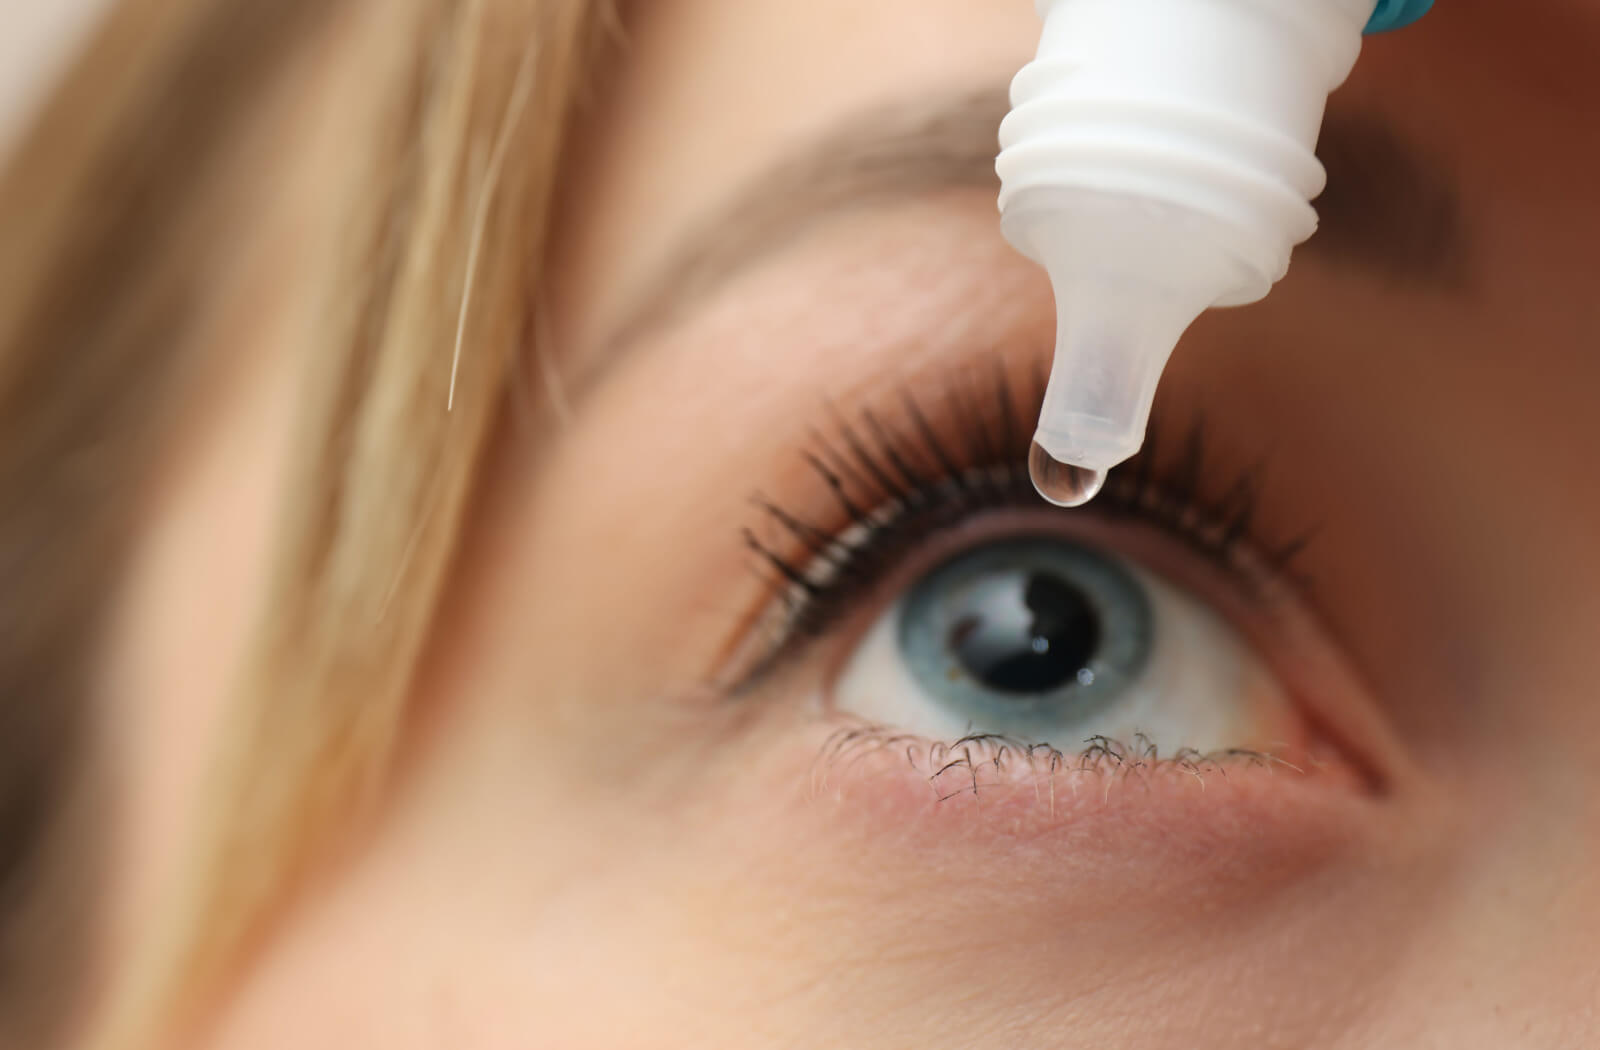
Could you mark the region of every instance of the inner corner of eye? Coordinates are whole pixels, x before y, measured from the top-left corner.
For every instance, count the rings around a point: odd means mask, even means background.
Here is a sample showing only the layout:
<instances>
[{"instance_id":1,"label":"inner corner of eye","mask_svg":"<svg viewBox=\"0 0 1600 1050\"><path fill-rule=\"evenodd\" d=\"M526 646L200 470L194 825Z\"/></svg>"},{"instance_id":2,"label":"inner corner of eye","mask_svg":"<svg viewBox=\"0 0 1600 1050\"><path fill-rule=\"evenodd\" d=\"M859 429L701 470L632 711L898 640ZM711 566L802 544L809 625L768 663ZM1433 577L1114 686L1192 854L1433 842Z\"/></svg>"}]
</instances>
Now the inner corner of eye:
<instances>
[{"instance_id":1,"label":"inner corner of eye","mask_svg":"<svg viewBox=\"0 0 1600 1050\"><path fill-rule=\"evenodd\" d=\"M1032 535L991 539L953 555L912 581L861 634L830 687L832 709L901 732L941 741L984 735L1071 750L1090 740L1140 741L1157 755L1222 752L1260 746L1280 737L1290 705L1284 688L1240 632L1200 598L1119 554L1072 539Z\"/></svg>"}]
</instances>

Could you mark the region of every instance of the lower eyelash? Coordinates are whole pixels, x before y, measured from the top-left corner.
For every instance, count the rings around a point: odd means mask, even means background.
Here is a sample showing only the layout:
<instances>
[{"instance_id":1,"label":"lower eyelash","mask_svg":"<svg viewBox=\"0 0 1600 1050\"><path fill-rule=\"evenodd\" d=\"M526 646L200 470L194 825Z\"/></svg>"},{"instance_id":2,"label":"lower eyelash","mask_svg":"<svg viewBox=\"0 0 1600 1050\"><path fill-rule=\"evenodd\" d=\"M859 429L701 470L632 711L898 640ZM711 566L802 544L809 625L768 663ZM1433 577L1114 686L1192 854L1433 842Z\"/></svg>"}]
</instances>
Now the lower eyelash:
<instances>
[{"instance_id":1,"label":"lower eyelash","mask_svg":"<svg viewBox=\"0 0 1600 1050\"><path fill-rule=\"evenodd\" d=\"M885 726L858 722L835 731L824 744L812 769L812 793L820 793L831 777L848 774L852 767L880 754L902 759L915 773L926 779L938 802L981 794L985 788L1005 784L1048 782L1053 787L1063 781L1075 791L1089 779L1108 793L1114 786L1151 777L1175 775L1193 778L1203 786L1207 775L1226 775L1228 769L1247 765L1305 775L1306 769L1270 752L1238 748L1209 753L1186 748L1164 756L1152 741L1140 734L1126 742L1099 735L1086 738L1077 752L1068 752L1047 743L1031 743L991 733L971 734L954 741L938 741Z\"/></svg>"},{"instance_id":2,"label":"lower eyelash","mask_svg":"<svg viewBox=\"0 0 1600 1050\"><path fill-rule=\"evenodd\" d=\"M1045 508L1034 490L1025 464L1031 435L1019 422L1036 414L1043 397L1043 381L1037 377L1019 404L1001 363L986 374L972 372L951 382L937 402L939 427L909 387L899 391L900 420L893 424L880 412L863 408L854 423L830 404L832 434L815 429L803 459L828 491L828 505L820 509L830 527L759 495L751 500L777 542L762 540L753 526L741 533L783 611L765 656L745 678L746 685L827 631L921 542L981 511ZM1260 492L1260 468L1245 469L1214 498L1208 498L1205 427L1199 420L1188 428L1174 456L1166 457L1157 419L1153 419L1143 452L1111 472L1101 493L1088 507L1064 512L1157 526L1201 557L1233 572L1243 583L1284 577L1312 533L1271 545L1255 533Z\"/></svg>"}]
</instances>

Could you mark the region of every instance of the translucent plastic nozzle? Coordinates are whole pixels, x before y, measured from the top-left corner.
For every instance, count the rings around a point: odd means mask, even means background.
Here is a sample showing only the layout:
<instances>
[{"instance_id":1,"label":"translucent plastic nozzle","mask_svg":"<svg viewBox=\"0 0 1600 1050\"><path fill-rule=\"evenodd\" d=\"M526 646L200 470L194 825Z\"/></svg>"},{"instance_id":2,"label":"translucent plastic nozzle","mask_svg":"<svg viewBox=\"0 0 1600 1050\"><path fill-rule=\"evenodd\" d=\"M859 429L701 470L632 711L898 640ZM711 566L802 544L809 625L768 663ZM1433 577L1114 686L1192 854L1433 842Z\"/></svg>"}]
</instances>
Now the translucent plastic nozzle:
<instances>
[{"instance_id":1,"label":"translucent plastic nozzle","mask_svg":"<svg viewBox=\"0 0 1600 1050\"><path fill-rule=\"evenodd\" d=\"M1178 207L1093 192L1071 191L1052 194L1047 207L1011 210L1005 217L1008 237L1045 267L1054 289L1058 320L1053 364L1029 465L1040 494L1060 505L1074 506L1093 497L1108 470L1135 454L1142 445L1156 388L1175 345L1200 313L1219 301L1242 296L1252 285L1250 274L1226 248L1227 238L1201 217Z\"/></svg>"}]
</instances>

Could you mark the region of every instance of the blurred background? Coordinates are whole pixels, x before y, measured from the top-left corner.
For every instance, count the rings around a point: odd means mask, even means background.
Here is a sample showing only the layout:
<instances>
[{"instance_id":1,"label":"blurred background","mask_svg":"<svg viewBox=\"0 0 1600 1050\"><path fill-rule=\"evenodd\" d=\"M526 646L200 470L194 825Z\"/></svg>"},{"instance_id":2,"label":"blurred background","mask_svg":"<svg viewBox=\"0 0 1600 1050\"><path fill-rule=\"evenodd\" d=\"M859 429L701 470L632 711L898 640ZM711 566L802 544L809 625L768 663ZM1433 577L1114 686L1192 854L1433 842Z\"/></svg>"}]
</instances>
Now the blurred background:
<instances>
[{"instance_id":1,"label":"blurred background","mask_svg":"<svg viewBox=\"0 0 1600 1050\"><path fill-rule=\"evenodd\" d=\"M73 47L91 23L94 15L109 5L110 0L0 0L0 155L8 151L28 110L36 101L40 92L70 54Z\"/></svg>"}]
</instances>

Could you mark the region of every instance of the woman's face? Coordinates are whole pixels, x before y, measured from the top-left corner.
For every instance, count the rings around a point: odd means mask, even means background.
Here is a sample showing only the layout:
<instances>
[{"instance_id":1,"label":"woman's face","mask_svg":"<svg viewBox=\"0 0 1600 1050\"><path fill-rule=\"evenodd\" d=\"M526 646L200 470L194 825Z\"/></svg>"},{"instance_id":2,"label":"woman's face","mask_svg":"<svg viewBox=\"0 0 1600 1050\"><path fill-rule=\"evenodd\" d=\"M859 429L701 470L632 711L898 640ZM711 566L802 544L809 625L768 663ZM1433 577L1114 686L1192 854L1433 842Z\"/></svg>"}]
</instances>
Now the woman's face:
<instances>
[{"instance_id":1,"label":"woman's face","mask_svg":"<svg viewBox=\"0 0 1600 1050\"><path fill-rule=\"evenodd\" d=\"M1447 0L1417 27L1374 40L1329 111L1323 227L1265 303L1204 316L1177 351L1155 411L1156 447L1084 511L1052 511L1029 493L1021 465L1055 326L1043 274L1000 239L991 166L1009 78L1032 56L1039 24L1028 0L667 0L633 6L625 49L573 149L543 349L525 360L416 700L416 735L378 831L278 924L259 963L223 1010L218 1047L1352 1047L1585 1045L1600 1025L1600 646L1597 287L1600 8L1579 3ZM293 416L266 382L243 383L200 447L234 461L182 471L164 499L220 514L241 463L267 463ZM172 619L194 560L169 557L178 515L147 540L145 598ZM176 632L129 617L152 694L185 672L158 655ZM171 780L173 734L150 733L140 767Z\"/></svg>"}]
</instances>

